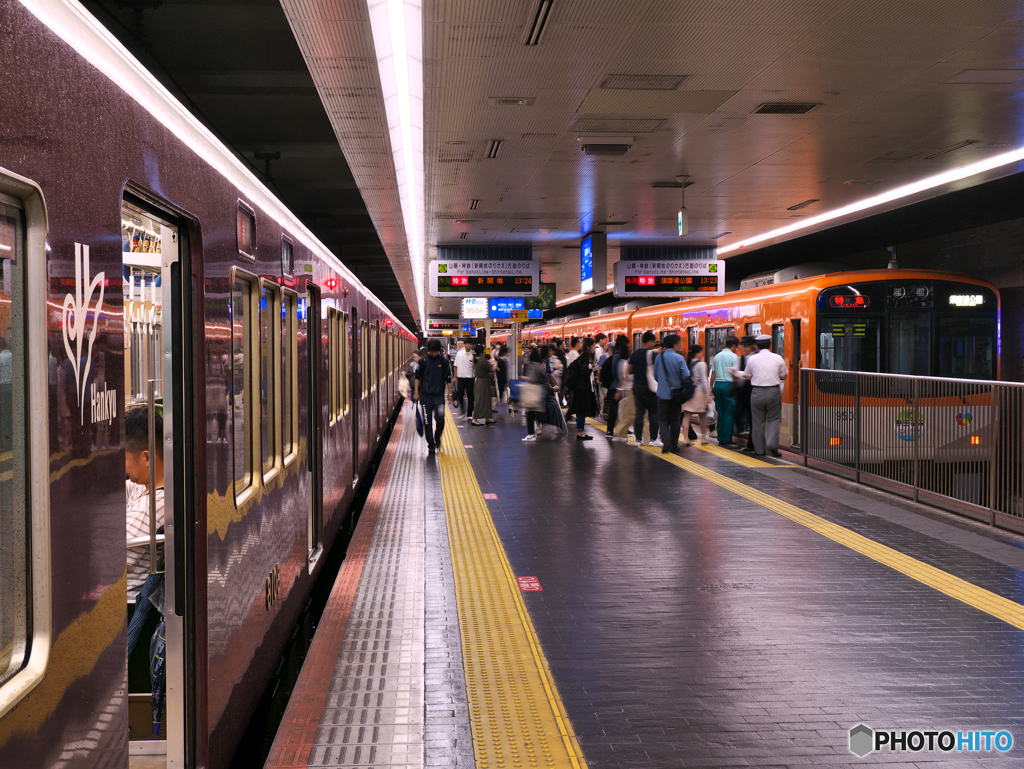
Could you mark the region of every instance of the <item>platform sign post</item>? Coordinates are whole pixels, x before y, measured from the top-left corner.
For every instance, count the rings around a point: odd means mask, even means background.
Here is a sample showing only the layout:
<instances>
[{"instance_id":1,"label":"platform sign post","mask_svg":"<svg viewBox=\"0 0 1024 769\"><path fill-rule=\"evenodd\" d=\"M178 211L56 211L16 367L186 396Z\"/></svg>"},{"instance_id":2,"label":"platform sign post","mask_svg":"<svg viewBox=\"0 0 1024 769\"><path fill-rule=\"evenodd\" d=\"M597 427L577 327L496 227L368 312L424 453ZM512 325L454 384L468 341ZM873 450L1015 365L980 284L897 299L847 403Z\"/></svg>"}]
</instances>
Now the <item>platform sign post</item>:
<instances>
[{"instance_id":1,"label":"platform sign post","mask_svg":"<svg viewBox=\"0 0 1024 769\"><path fill-rule=\"evenodd\" d=\"M682 298L698 296L722 296L725 292L725 262L720 260L651 260L639 261L623 260L615 263L615 283L614 296L620 298Z\"/></svg>"}]
</instances>

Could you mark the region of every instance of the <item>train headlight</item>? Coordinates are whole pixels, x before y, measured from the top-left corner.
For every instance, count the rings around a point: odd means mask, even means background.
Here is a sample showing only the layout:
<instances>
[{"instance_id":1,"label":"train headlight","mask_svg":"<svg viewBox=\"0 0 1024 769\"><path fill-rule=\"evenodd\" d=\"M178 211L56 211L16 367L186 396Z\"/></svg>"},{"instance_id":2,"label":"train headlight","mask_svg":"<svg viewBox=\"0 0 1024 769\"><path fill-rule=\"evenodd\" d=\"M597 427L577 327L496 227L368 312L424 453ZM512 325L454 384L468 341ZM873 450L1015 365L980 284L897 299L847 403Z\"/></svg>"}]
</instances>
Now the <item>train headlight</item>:
<instances>
[{"instance_id":1,"label":"train headlight","mask_svg":"<svg viewBox=\"0 0 1024 769\"><path fill-rule=\"evenodd\" d=\"M831 437L829 440L829 446L841 446L844 440L840 437Z\"/></svg>"},{"instance_id":2,"label":"train headlight","mask_svg":"<svg viewBox=\"0 0 1024 769\"><path fill-rule=\"evenodd\" d=\"M981 444L981 437L977 435L971 435L970 438L970 445L976 446Z\"/></svg>"}]
</instances>

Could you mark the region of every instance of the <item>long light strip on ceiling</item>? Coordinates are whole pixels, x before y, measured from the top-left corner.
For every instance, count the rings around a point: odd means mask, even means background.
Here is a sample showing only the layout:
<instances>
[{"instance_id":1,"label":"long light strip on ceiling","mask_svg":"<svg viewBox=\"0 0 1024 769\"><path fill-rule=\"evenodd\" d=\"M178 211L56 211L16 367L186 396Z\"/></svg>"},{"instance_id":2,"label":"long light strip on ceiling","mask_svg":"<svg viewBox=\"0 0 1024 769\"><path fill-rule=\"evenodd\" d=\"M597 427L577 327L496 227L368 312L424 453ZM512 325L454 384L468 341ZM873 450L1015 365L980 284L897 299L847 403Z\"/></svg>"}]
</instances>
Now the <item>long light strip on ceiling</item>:
<instances>
[{"instance_id":1,"label":"long light strip on ceiling","mask_svg":"<svg viewBox=\"0 0 1024 769\"><path fill-rule=\"evenodd\" d=\"M841 208L824 213L781 228L766 232L719 249L718 254L725 254L752 245L773 239L890 202L967 178L971 176L1018 162L1024 161L1024 148L1020 148L968 165L929 177L856 202Z\"/></svg>"},{"instance_id":2,"label":"long light strip on ceiling","mask_svg":"<svg viewBox=\"0 0 1024 769\"><path fill-rule=\"evenodd\" d=\"M131 53L76 0L20 0L23 6L64 41L79 55L95 67L236 188L242 197L253 203L322 258L350 284L365 294L385 313L391 314L384 304L366 288L344 264L236 157L165 88ZM399 321L399 327L408 331Z\"/></svg>"},{"instance_id":3,"label":"long light strip on ceiling","mask_svg":"<svg viewBox=\"0 0 1024 769\"><path fill-rule=\"evenodd\" d=\"M578 300L588 296L593 296L601 292L593 292L590 294L579 294L555 302L556 306L560 306L564 304ZM605 290L610 290L614 288L614 284L608 284Z\"/></svg>"},{"instance_id":4,"label":"long light strip on ceiling","mask_svg":"<svg viewBox=\"0 0 1024 769\"><path fill-rule=\"evenodd\" d=\"M422 12L420 0L371 0L368 8L392 151L421 324L426 330L426 317L423 282L425 275L423 259L424 207L422 34Z\"/></svg>"}]
</instances>

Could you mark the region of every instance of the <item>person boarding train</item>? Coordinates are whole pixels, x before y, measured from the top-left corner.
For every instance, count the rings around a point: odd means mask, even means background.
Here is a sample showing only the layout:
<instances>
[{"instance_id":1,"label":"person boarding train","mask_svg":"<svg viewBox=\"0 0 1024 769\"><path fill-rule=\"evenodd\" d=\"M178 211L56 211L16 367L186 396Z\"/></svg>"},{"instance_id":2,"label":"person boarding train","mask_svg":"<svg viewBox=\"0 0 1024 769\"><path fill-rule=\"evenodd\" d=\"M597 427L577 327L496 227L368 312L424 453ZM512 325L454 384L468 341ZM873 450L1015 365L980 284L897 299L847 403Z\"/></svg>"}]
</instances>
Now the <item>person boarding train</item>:
<instances>
[{"instance_id":1,"label":"person boarding train","mask_svg":"<svg viewBox=\"0 0 1024 769\"><path fill-rule=\"evenodd\" d=\"M782 411L781 388L783 381L787 378L788 372L784 359L769 350L771 341L770 337L762 334L757 336L755 340L758 352L749 358L743 371L738 375L751 381L751 424L750 437L753 442L755 455L764 456L766 452L776 457L780 456L778 449Z\"/></svg>"},{"instance_id":2,"label":"person boarding train","mask_svg":"<svg viewBox=\"0 0 1024 769\"><path fill-rule=\"evenodd\" d=\"M427 354L420 360L414 383L413 402L422 402L424 409L424 434L426 438L429 452L434 452L440 448L444 424L445 399L446 393L450 396L450 387L452 372L447 359L441 353L441 342L436 339L430 339L427 345ZM435 434L432 422L436 419L437 426Z\"/></svg>"}]
</instances>

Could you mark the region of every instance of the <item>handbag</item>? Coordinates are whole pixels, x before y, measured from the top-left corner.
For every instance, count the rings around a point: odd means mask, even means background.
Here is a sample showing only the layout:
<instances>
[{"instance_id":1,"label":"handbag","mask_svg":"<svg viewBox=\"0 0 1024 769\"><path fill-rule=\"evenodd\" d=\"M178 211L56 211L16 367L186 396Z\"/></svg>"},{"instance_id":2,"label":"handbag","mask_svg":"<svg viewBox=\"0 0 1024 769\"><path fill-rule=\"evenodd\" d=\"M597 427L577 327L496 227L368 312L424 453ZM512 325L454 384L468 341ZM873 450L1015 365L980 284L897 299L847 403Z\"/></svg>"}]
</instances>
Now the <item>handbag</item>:
<instances>
[{"instance_id":1,"label":"handbag","mask_svg":"<svg viewBox=\"0 0 1024 769\"><path fill-rule=\"evenodd\" d=\"M519 396L522 407L527 410L534 411L540 411L544 405L545 386L531 383L525 383L520 386L520 392Z\"/></svg>"},{"instance_id":2,"label":"handbag","mask_svg":"<svg viewBox=\"0 0 1024 769\"><path fill-rule=\"evenodd\" d=\"M421 437L423 436L424 428L422 410L421 406L417 402L416 407L416 426L417 434Z\"/></svg>"}]
</instances>

